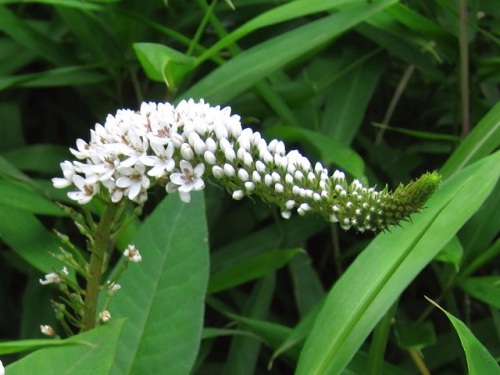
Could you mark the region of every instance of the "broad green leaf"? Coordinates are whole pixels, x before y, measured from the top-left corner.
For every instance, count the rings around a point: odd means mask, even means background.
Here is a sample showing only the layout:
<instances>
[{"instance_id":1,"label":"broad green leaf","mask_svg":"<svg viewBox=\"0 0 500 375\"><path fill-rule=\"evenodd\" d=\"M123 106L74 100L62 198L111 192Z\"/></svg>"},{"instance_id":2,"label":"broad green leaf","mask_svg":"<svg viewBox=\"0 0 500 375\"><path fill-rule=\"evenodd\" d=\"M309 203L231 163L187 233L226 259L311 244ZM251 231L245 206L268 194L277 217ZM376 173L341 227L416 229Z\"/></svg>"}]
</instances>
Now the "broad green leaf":
<instances>
[{"instance_id":1,"label":"broad green leaf","mask_svg":"<svg viewBox=\"0 0 500 375\"><path fill-rule=\"evenodd\" d=\"M31 265L39 270L43 273L49 273L56 269L61 268L61 264L49 254L57 252L61 244L55 234L46 229L38 219L32 214L24 210L4 205L0 205L0 225L1 241L5 242L13 251Z\"/></svg>"},{"instance_id":2,"label":"broad green leaf","mask_svg":"<svg viewBox=\"0 0 500 375\"><path fill-rule=\"evenodd\" d=\"M353 176L357 178L362 178L364 171L364 163L361 157L349 147L343 144L333 140L326 136L318 132L301 128L286 126L277 126L265 130L264 133L267 137L282 139L288 142L293 142L306 141L319 151L321 155L322 161L326 164L334 163Z\"/></svg>"},{"instance_id":3,"label":"broad green leaf","mask_svg":"<svg viewBox=\"0 0 500 375\"><path fill-rule=\"evenodd\" d=\"M6 373L10 375L42 374L45 375L80 375L89 374L89 369L93 375L107 375L116 355L117 341L124 324L124 320L120 319L103 326L98 327L90 331L72 337L61 342L67 344L64 346L59 346L39 350L6 367Z\"/></svg>"},{"instance_id":4,"label":"broad green leaf","mask_svg":"<svg viewBox=\"0 0 500 375\"><path fill-rule=\"evenodd\" d=\"M143 68L150 79L161 82L165 82L170 89L174 91L178 88L184 78L194 67L194 58L181 53L169 47L163 45L151 43L134 43L134 49Z\"/></svg>"},{"instance_id":5,"label":"broad green leaf","mask_svg":"<svg viewBox=\"0 0 500 375\"><path fill-rule=\"evenodd\" d=\"M475 298L486 303L491 306L500 309L500 276L482 276L478 277L470 277L460 278L458 281L459 286L466 292L473 296Z\"/></svg>"},{"instance_id":6,"label":"broad green leaf","mask_svg":"<svg viewBox=\"0 0 500 375\"><path fill-rule=\"evenodd\" d=\"M199 81L182 95L183 98L205 98L208 102L217 103L224 103L251 87L267 76L302 56L326 44L334 38L388 6L397 2L396 0L384 0L374 3L363 3L338 13L314 21L271 39L265 41L238 55ZM273 56L272 60L269 56Z\"/></svg>"},{"instance_id":7,"label":"broad green leaf","mask_svg":"<svg viewBox=\"0 0 500 375\"><path fill-rule=\"evenodd\" d=\"M419 322L417 323L397 323L395 326L395 333L397 337L398 343L401 347L407 350L415 350L419 351L423 348L436 344L436 336L432 322Z\"/></svg>"},{"instance_id":8,"label":"broad green leaf","mask_svg":"<svg viewBox=\"0 0 500 375\"><path fill-rule=\"evenodd\" d=\"M137 264L130 264L119 282L122 288L113 299L111 306L112 317L123 317L127 318L119 343L117 354L110 374L160 374L166 371L173 374L189 374L195 360L201 338L204 310L204 301L208 278L208 249L203 194L194 193L190 204L182 203L177 195L168 196L156 208L139 229L134 244L141 252L143 261Z\"/></svg>"},{"instance_id":9,"label":"broad green leaf","mask_svg":"<svg viewBox=\"0 0 500 375\"><path fill-rule=\"evenodd\" d=\"M435 260L452 264L458 273L460 266L463 256L464 251L462 245L456 236L455 236L444 246L440 252L436 255Z\"/></svg>"},{"instance_id":10,"label":"broad green leaf","mask_svg":"<svg viewBox=\"0 0 500 375\"><path fill-rule=\"evenodd\" d=\"M272 250L244 260L228 269L221 270L211 276L208 288L208 293L216 293L264 276L282 267L291 261L295 256L304 251L295 247L294 249Z\"/></svg>"},{"instance_id":11,"label":"broad green leaf","mask_svg":"<svg viewBox=\"0 0 500 375\"><path fill-rule=\"evenodd\" d=\"M0 205L4 205L9 207L21 209L31 213L44 215L59 216L66 216L59 207L52 202L24 184L12 181L0 179Z\"/></svg>"},{"instance_id":12,"label":"broad green leaf","mask_svg":"<svg viewBox=\"0 0 500 375\"><path fill-rule=\"evenodd\" d=\"M442 311L444 312L454 327L458 334L466 355L469 374L486 374L491 375L500 374L500 367L497 362L483 345L479 341L465 324L431 300L427 299L433 304Z\"/></svg>"},{"instance_id":13,"label":"broad green leaf","mask_svg":"<svg viewBox=\"0 0 500 375\"><path fill-rule=\"evenodd\" d=\"M500 101L488 112L474 128L471 132L455 151L440 170L440 173L446 178L459 171L466 166L476 161L489 154L500 146Z\"/></svg>"},{"instance_id":14,"label":"broad green leaf","mask_svg":"<svg viewBox=\"0 0 500 375\"><path fill-rule=\"evenodd\" d=\"M405 223L400 227L379 235L370 244L356 259L331 290L302 351L296 375L321 375L341 373L385 312L399 296L404 289L453 237L460 228L481 205L491 192L497 181L500 174L500 151L493 155L475 163L445 182L442 187L427 203L427 208L421 213L413 217L413 224Z\"/></svg>"},{"instance_id":15,"label":"broad green leaf","mask_svg":"<svg viewBox=\"0 0 500 375\"><path fill-rule=\"evenodd\" d=\"M349 365L342 373L342 375L359 375L372 374L366 371L369 367L369 354L361 350L355 354L355 356ZM415 373L404 369L400 366L398 367L388 362L384 362L382 365L380 374L387 375L409 375Z\"/></svg>"},{"instance_id":16,"label":"broad green leaf","mask_svg":"<svg viewBox=\"0 0 500 375\"><path fill-rule=\"evenodd\" d=\"M57 177L62 175L60 164L63 160L68 159L70 155L68 148L49 144L37 144L15 149L5 154L4 157L14 166L20 170L27 172L34 172L46 174L50 177Z\"/></svg>"}]
</instances>

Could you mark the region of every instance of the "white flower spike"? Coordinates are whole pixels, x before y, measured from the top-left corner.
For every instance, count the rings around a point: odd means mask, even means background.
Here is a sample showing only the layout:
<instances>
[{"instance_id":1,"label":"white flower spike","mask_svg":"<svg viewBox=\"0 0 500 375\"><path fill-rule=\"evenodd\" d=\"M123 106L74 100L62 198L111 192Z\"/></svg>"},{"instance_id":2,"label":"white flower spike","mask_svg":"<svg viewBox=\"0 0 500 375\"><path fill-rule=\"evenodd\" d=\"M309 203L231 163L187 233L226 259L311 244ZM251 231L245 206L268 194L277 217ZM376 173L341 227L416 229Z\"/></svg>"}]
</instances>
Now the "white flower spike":
<instances>
[{"instance_id":1,"label":"white flower spike","mask_svg":"<svg viewBox=\"0 0 500 375\"><path fill-rule=\"evenodd\" d=\"M339 221L343 229L355 228L360 231L379 231L408 218L411 213L417 212L440 184L440 176L436 173L429 173L405 186L401 185L393 194L387 188L377 193L373 188L367 189L357 179L348 185L343 172L335 170L331 176L321 163L313 163L296 150L286 151L284 142L275 139L268 142L250 128L242 129L240 117L231 113L231 108L213 107L201 100L197 102L191 99L181 101L177 106L167 103L142 103L139 111L118 110L115 115L108 115L104 125L97 124L91 132L90 141L77 140L77 147L71 151L79 161L64 161L61 166L64 178L54 178L53 183L56 188L76 187L76 191L69 192L68 196L82 205L88 203L94 196L99 195L116 203L126 198L140 205L147 200L149 188L157 183L165 186L167 193L178 193L182 201L191 202L190 192L205 188L204 174L206 169L236 200L252 194L259 195L264 201L278 205L285 219L291 217L291 209L285 204L290 200L296 201L293 208L301 215L314 212L331 221Z\"/></svg>"}]
</instances>

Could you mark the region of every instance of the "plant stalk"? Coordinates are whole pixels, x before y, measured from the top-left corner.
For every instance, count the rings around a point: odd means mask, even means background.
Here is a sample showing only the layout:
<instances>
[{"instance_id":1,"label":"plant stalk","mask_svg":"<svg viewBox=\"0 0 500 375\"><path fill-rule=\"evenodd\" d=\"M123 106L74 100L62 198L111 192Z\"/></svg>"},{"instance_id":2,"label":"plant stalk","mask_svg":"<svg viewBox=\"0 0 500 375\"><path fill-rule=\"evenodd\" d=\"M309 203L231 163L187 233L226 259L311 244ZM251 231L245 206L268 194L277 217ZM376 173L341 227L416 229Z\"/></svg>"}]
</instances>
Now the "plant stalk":
<instances>
[{"instance_id":1,"label":"plant stalk","mask_svg":"<svg viewBox=\"0 0 500 375\"><path fill-rule=\"evenodd\" d=\"M96 323L96 318L98 299L101 286L101 280L103 272L105 259L109 248L111 229L114 219L118 209L118 205L110 202L106 207L97 227L95 238L94 245L91 251L91 255L88 272L88 276L85 294L84 306L84 310L81 327L81 332L87 331L95 327Z\"/></svg>"},{"instance_id":2,"label":"plant stalk","mask_svg":"<svg viewBox=\"0 0 500 375\"><path fill-rule=\"evenodd\" d=\"M461 138L465 138L470 131L470 109L469 86L469 60L468 39L467 35L468 21L467 0L461 0L460 5L459 39L460 55L460 83L462 122Z\"/></svg>"}]
</instances>

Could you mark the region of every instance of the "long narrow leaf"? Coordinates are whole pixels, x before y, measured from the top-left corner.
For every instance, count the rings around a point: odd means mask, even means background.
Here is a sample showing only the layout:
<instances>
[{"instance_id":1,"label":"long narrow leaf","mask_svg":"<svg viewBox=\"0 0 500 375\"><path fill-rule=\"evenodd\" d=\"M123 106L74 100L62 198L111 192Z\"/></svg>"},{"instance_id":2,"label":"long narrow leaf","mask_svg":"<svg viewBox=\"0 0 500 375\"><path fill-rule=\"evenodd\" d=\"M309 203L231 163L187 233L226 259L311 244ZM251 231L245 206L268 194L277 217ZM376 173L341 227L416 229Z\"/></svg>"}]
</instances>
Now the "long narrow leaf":
<instances>
[{"instance_id":1,"label":"long narrow leaf","mask_svg":"<svg viewBox=\"0 0 500 375\"><path fill-rule=\"evenodd\" d=\"M213 103L224 103L253 85L268 75L281 68L294 60L327 43L337 36L368 18L372 15L397 2L396 0L384 0L374 3L366 3L307 24L272 39L266 41L240 54L201 80L182 95L185 98L204 98Z\"/></svg>"},{"instance_id":2,"label":"long narrow leaf","mask_svg":"<svg viewBox=\"0 0 500 375\"><path fill-rule=\"evenodd\" d=\"M491 375L500 374L500 367L497 362L488 351L477 339L470 330L464 323L432 301L429 301L432 303L442 311L444 312L454 327L458 334L466 355L469 373L470 374L486 374Z\"/></svg>"},{"instance_id":3,"label":"long narrow leaf","mask_svg":"<svg viewBox=\"0 0 500 375\"><path fill-rule=\"evenodd\" d=\"M404 289L449 241L474 212L478 209L491 192L497 181L500 174L500 152L497 153L467 168L447 181L439 191L430 199L424 212L414 217L414 224L406 224L390 233L382 233L362 252L332 289L301 354L296 375L340 374L355 354L375 325Z\"/></svg>"}]
</instances>

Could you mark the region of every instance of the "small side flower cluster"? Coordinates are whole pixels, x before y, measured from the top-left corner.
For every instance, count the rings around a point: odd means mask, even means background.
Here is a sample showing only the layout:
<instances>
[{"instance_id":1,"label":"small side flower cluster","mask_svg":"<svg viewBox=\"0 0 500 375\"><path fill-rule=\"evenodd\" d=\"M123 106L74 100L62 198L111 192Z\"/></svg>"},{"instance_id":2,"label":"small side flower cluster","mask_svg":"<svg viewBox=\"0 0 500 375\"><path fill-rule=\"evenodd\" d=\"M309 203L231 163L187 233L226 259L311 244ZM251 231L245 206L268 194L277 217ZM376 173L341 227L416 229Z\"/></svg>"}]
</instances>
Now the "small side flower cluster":
<instances>
[{"instance_id":1,"label":"small side flower cluster","mask_svg":"<svg viewBox=\"0 0 500 375\"><path fill-rule=\"evenodd\" d=\"M147 200L147 190L156 183L164 185L167 193L178 192L183 201L190 202L190 192L203 189L205 175L212 175L236 200L254 194L266 201L280 206L283 218L289 218L295 209L299 215L315 212L331 222L337 222L345 229L354 228L359 231L379 231L408 217L412 213L418 211L427 198L437 189L440 179L438 173L431 173L391 193L387 188L380 192L364 187L358 179L349 184L341 171L335 171L331 176L321 163L313 164L296 150L286 151L284 143L278 140L266 141L260 134L248 128L242 129L239 115L231 115L231 108L212 107L203 101L196 102L191 99L174 106L169 103L143 103L139 111L120 110L113 116L109 114L104 125L97 124L91 134L90 141L77 140L77 148L70 150L79 161L66 161L61 164L64 178L53 178L54 186L61 188L72 186L77 188L67 195L83 205L100 193L109 194L111 202L118 202L125 197L141 205Z\"/></svg>"}]
</instances>

